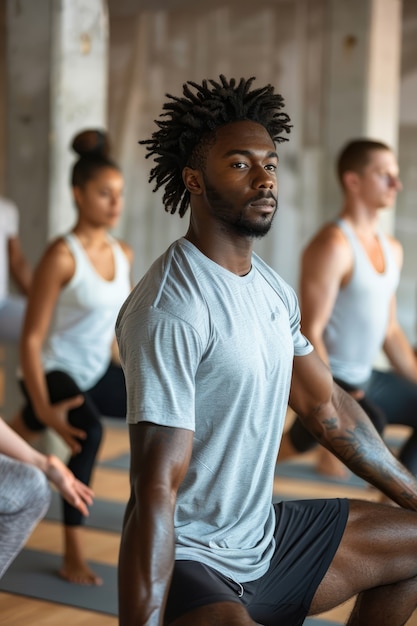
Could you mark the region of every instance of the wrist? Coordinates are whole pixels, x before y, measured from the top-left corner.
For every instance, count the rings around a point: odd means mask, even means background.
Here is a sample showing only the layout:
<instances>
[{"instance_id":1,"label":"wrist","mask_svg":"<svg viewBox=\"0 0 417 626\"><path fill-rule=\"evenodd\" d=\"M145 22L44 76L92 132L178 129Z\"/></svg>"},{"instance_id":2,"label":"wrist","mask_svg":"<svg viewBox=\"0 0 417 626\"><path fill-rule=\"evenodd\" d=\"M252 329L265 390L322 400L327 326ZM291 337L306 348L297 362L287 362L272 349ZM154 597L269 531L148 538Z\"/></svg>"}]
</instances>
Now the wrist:
<instances>
[{"instance_id":1,"label":"wrist","mask_svg":"<svg viewBox=\"0 0 417 626\"><path fill-rule=\"evenodd\" d=\"M48 480L52 480L52 472L54 468L53 461L56 455L50 454L46 455L42 455L44 456L44 468L45 466L44 472Z\"/></svg>"}]
</instances>

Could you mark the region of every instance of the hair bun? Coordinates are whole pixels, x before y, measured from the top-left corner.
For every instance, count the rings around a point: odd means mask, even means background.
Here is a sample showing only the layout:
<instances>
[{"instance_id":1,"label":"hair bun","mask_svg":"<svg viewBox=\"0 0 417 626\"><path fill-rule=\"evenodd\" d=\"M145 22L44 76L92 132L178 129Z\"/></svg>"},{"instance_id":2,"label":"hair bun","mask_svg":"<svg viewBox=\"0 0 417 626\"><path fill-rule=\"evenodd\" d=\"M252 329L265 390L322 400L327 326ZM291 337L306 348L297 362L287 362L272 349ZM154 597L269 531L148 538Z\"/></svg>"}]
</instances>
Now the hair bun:
<instances>
[{"instance_id":1,"label":"hair bun","mask_svg":"<svg viewBox=\"0 0 417 626\"><path fill-rule=\"evenodd\" d=\"M72 149L81 157L89 156L92 157L96 156L107 157L109 156L110 149L108 136L107 132L99 129L87 129L77 134L74 138L71 145Z\"/></svg>"}]
</instances>

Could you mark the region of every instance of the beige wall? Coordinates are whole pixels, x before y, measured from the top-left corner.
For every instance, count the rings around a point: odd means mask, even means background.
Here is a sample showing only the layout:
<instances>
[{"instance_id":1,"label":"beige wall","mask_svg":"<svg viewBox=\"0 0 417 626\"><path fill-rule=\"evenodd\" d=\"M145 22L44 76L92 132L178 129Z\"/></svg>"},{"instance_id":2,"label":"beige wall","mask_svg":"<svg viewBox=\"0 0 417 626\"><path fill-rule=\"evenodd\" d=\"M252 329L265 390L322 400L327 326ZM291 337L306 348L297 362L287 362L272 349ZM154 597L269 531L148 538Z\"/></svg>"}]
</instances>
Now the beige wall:
<instances>
[{"instance_id":1,"label":"beige wall","mask_svg":"<svg viewBox=\"0 0 417 626\"><path fill-rule=\"evenodd\" d=\"M297 249L308 224L312 227L318 206L317 194L309 194L308 219L304 220L302 202L304 184L312 178L315 188L321 159L317 155L322 142L322 126L316 123L322 116L322 78L323 48L320 41L325 21L325 1L279 0L273 3L261 0L255 4L230 2L198 5L183 8L183 3L169 11L139 11L133 2L129 5L110 2L110 61L109 126L117 156L126 178L126 205L125 216L119 230L121 236L127 238L135 250L135 277L139 277L172 240L185 232L189 218L166 215L163 211L160 194L154 194L147 180L151 162L145 160L145 149L137 144L138 139L148 138L154 129L154 119L161 113L166 91L180 96L182 83L188 80L200 81L204 78L217 78L221 72L229 77L256 76L258 85L271 81L284 96L293 125L289 143L280 144L280 211L272 232L265 240L257 244L257 250L291 282L297 282L298 256L288 253ZM308 107L303 106L308 97Z\"/></svg>"}]
</instances>

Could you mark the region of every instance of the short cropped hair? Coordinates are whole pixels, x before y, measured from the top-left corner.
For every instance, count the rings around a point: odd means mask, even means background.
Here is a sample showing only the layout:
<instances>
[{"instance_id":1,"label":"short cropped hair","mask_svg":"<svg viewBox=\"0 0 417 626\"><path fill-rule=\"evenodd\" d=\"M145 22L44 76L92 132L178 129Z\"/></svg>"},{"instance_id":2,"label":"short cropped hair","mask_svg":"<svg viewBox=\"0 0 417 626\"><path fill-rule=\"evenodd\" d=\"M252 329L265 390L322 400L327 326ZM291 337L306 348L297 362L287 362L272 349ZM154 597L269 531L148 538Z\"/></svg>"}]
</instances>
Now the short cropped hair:
<instances>
[{"instance_id":1,"label":"short cropped hair","mask_svg":"<svg viewBox=\"0 0 417 626\"><path fill-rule=\"evenodd\" d=\"M340 183L343 188L343 176L348 171L352 171L360 174L370 161L370 153L374 151L391 151L391 148L386 144L382 142L369 139L356 139L348 142L342 149L339 154L337 161L337 175Z\"/></svg>"},{"instance_id":2,"label":"short cropped hair","mask_svg":"<svg viewBox=\"0 0 417 626\"><path fill-rule=\"evenodd\" d=\"M154 120L159 129L153 133L151 139L138 142L147 146L146 158L153 156L155 164L150 173L149 182L155 181L153 192L164 186L163 202L165 210L173 215L177 210L181 218L189 207L190 195L183 182L182 173L184 167L203 168L210 143L214 141L216 129L229 123L246 120L254 121L264 126L274 142L286 141L286 137L280 137L283 131L289 133L291 128L289 116L280 110L285 102L280 94L274 93L274 88L269 84L263 87L250 90L254 77L247 79L241 78L238 83L234 78L228 80L221 74L219 82L212 80L203 80L201 84L189 81L183 85L183 97L177 97L167 94L170 100L163 105L164 112L160 117L170 118L165 120Z\"/></svg>"}]
</instances>

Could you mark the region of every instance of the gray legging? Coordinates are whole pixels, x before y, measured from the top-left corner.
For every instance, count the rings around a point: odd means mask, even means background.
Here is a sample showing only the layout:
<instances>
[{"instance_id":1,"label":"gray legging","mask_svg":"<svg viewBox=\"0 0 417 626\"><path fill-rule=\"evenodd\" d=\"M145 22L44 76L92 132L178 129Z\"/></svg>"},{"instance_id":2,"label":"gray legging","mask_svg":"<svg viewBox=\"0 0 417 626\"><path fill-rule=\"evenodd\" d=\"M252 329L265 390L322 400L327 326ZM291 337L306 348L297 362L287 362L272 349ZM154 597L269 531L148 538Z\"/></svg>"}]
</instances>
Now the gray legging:
<instances>
[{"instance_id":1,"label":"gray legging","mask_svg":"<svg viewBox=\"0 0 417 626\"><path fill-rule=\"evenodd\" d=\"M15 460L0 454L0 579L4 573L22 548L36 524L47 512L50 501L50 489L46 478L42 471L35 467Z\"/></svg>"}]
</instances>

